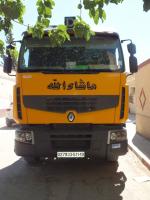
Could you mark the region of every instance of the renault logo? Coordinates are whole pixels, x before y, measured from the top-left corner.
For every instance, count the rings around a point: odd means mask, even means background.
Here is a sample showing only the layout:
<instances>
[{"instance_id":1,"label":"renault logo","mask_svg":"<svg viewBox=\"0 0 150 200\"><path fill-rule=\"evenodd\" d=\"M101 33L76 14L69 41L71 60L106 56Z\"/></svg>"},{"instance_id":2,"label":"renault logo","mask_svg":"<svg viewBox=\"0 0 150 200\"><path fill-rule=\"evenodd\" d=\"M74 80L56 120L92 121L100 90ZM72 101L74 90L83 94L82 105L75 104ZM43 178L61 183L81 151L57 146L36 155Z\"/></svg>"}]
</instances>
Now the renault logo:
<instances>
[{"instance_id":1,"label":"renault logo","mask_svg":"<svg viewBox=\"0 0 150 200\"><path fill-rule=\"evenodd\" d=\"M69 122L73 122L75 118L75 116L73 112L69 112L68 116L67 117Z\"/></svg>"}]
</instances>

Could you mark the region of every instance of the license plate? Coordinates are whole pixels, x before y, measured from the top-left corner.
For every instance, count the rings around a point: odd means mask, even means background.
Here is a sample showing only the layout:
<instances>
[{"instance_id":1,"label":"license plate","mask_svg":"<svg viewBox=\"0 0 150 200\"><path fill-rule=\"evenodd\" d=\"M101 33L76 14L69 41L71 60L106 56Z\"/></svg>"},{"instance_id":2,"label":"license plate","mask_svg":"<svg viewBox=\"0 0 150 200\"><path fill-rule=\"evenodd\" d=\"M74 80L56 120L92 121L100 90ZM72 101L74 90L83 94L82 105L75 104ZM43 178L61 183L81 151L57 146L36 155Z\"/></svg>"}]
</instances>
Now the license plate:
<instances>
[{"instance_id":1,"label":"license plate","mask_svg":"<svg viewBox=\"0 0 150 200\"><path fill-rule=\"evenodd\" d=\"M57 158L84 158L85 156L85 152L57 152Z\"/></svg>"}]
</instances>

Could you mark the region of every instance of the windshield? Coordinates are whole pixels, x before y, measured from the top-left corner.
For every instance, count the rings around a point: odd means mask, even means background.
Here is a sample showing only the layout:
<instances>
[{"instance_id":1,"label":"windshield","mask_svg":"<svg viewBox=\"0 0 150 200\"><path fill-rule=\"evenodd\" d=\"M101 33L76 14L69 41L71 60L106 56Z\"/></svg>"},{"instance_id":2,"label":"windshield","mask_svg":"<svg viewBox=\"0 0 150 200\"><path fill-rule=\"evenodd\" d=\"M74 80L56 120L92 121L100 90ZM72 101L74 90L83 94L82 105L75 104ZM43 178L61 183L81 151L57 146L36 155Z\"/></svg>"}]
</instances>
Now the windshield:
<instances>
[{"instance_id":1,"label":"windshield","mask_svg":"<svg viewBox=\"0 0 150 200\"><path fill-rule=\"evenodd\" d=\"M60 72L69 71L73 72L82 71L116 71L120 70L123 66L123 61L120 46L119 39L110 38L106 37L107 38L93 38L88 42L74 38L71 42L67 42L61 47L50 47L50 42L46 39L41 40L29 39L24 42L21 58L21 61L19 65L21 71L40 71L45 72L43 71L49 72L53 71Z\"/></svg>"}]
</instances>

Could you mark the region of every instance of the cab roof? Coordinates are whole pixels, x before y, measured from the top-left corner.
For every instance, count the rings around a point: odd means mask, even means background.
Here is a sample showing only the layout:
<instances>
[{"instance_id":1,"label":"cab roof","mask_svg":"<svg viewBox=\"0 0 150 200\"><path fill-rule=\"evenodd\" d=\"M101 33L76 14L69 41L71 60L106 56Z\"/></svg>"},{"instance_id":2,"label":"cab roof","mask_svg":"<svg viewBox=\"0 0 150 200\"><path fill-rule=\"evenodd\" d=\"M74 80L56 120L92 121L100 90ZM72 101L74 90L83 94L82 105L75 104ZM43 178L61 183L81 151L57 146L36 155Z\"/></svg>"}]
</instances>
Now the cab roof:
<instances>
[{"instance_id":1,"label":"cab roof","mask_svg":"<svg viewBox=\"0 0 150 200\"><path fill-rule=\"evenodd\" d=\"M105 37L109 36L112 37L119 38L119 34L117 32L110 29L105 29L107 30L102 29L99 27L95 27L91 29L93 30L91 31L95 32L96 36L104 36L102 37L107 36ZM48 32L51 30L54 30L58 27L56 26L50 26L49 28L44 31L44 36L48 36ZM26 31L24 32L23 33L23 37L25 38L32 37L32 34L30 34ZM73 33L73 29L68 29L68 33L71 35L75 35Z\"/></svg>"}]
</instances>

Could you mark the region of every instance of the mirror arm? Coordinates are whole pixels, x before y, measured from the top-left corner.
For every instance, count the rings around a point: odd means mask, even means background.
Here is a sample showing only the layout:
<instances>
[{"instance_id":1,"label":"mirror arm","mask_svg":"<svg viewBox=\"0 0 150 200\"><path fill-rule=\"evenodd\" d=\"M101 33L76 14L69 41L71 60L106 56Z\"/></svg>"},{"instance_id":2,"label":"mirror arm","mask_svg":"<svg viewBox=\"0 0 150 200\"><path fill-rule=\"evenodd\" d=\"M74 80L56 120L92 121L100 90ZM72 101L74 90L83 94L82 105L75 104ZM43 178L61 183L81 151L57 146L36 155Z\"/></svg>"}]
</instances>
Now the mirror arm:
<instances>
[{"instance_id":1,"label":"mirror arm","mask_svg":"<svg viewBox=\"0 0 150 200\"><path fill-rule=\"evenodd\" d=\"M123 39L125 40L121 40L121 43L128 41L131 41L129 42L133 43L131 39Z\"/></svg>"},{"instance_id":2,"label":"mirror arm","mask_svg":"<svg viewBox=\"0 0 150 200\"><path fill-rule=\"evenodd\" d=\"M9 44L18 43L16 42L22 43L22 40L14 40Z\"/></svg>"}]
</instances>

